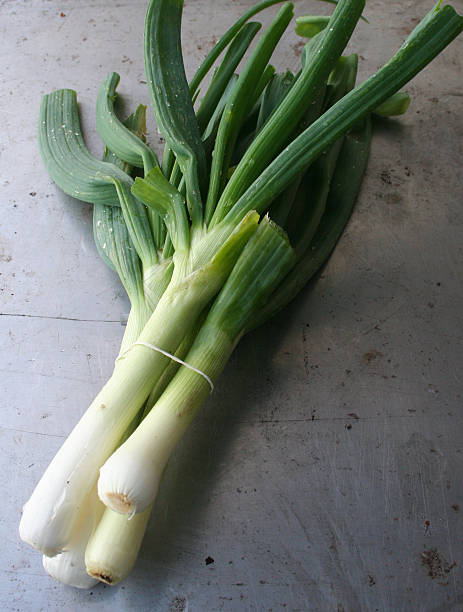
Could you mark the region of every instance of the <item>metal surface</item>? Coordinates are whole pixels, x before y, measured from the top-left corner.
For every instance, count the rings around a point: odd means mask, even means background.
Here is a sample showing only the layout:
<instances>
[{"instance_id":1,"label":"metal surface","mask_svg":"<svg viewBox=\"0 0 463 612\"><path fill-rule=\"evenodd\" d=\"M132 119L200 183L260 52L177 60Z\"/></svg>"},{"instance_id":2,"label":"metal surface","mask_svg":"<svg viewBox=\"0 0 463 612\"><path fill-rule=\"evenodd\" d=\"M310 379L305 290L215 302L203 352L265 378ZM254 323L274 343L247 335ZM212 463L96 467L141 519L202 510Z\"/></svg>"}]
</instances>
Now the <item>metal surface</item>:
<instances>
[{"instance_id":1,"label":"metal surface","mask_svg":"<svg viewBox=\"0 0 463 612\"><path fill-rule=\"evenodd\" d=\"M68 610L213 611L218 610L451 611L463 610L463 463L462 414L463 195L461 178L463 131L462 38L408 86L413 102L406 117L378 123L363 191L348 229L321 276L278 318L241 342L215 392L172 459L136 568L123 586L80 592L54 582L43 572L40 555L19 541L17 527L23 502L66 435L110 373L129 305L115 276L100 261L93 244L90 207L67 198L52 184L41 165L36 142L36 118L40 95L58 87L72 87L78 91L85 133L95 155L101 152L94 126L94 106L98 84L110 69L122 73L120 89L126 110L149 100L144 83L141 46L145 1L76 2L51 0L6 0L0 5L1 108L0 156L1 207L1 449L0 489L3 496L0 595L1 610ZM429 0L393 2L372 0L366 9L371 25L360 22L353 46L360 54L361 78L380 65L433 3ZM189 74L213 42L213 34L223 31L251 2L186 1L184 24L185 55ZM292 35L280 46L274 62L278 69L297 68L301 43ZM324 5L302 0L296 3L296 13L328 11ZM151 123L151 142L158 147L158 137Z\"/></svg>"}]
</instances>

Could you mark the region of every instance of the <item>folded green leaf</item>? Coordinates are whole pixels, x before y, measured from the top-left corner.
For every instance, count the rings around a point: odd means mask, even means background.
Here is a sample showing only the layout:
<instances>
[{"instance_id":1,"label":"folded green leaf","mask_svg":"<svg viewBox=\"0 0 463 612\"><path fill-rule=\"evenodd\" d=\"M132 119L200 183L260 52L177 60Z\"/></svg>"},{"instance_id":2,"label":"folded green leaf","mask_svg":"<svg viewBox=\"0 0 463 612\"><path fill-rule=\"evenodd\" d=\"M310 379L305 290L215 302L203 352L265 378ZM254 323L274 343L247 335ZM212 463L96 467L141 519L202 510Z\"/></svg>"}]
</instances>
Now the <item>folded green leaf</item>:
<instances>
[{"instance_id":1,"label":"folded green leaf","mask_svg":"<svg viewBox=\"0 0 463 612\"><path fill-rule=\"evenodd\" d=\"M158 165L155 153L135 134L122 123L118 118L114 109L114 102L117 96L116 90L120 77L117 73L112 72L105 78L100 87L97 100L96 119L96 125L98 132L106 147L115 153L115 155L133 166L144 168L145 173L149 172L152 168Z\"/></svg>"},{"instance_id":2,"label":"folded green leaf","mask_svg":"<svg viewBox=\"0 0 463 612\"><path fill-rule=\"evenodd\" d=\"M295 81L295 76L291 71L287 71L284 73L275 74L265 89L262 96L256 127L256 132L258 132L272 113L279 105L291 88Z\"/></svg>"},{"instance_id":3,"label":"folded green leaf","mask_svg":"<svg viewBox=\"0 0 463 612\"><path fill-rule=\"evenodd\" d=\"M330 17L328 16L320 16L307 15L296 18L296 26L295 30L296 34L302 37L311 38L323 30L328 25Z\"/></svg>"},{"instance_id":4,"label":"folded green leaf","mask_svg":"<svg viewBox=\"0 0 463 612\"><path fill-rule=\"evenodd\" d=\"M54 181L65 193L85 202L113 205L118 205L118 199L114 184L114 179L131 187L132 180L124 171L118 168L113 164L97 160L89 152L83 140L77 107L77 97L75 91L67 89L61 89L44 96L41 102L39 114L38 139L40 152L44 163L49 174Z\"/></svg>"},{"instance_id":5,"label":"folded green leaf","mask_svg":"<svg viewBox=\"0 0 463 612\"><path fill-rule=\"evenodd\" d=\"M93 222L94 240L100 255L107 265L116 271L133 305L139 305L141 301L148 299L150 303L156 301L154 295L160 288L153 288L151 268L142 270L141 262L128 232L119 201L117 206L94 204L93 209ZM124 124L127 129L142 138L146 130L145 113L146 107L139 105L135 112L127 118ZM106 149L104 159L114 164L129 174L132 170L131 166ZM156 284L160 284L156 278Z\"/></svg>"},{"instance_id":6,"label":"folded green leaf","mask_svg":"<svg viewBox=\"0 0 463 612\"><path fill-rule=\"evenodd\" d=\"M189 247L189 228L184 199L178 191L164 176L158 167L150 171L144 179L137 177L132 188L132 193L143 202L147 205L153 207L162 218L167 227L175 251L187 251Z\"/></svg>"},{"instance_id":7,"label":"folded green leaf","mask_svg":"<svg viewBox=\"0 0 463 612\"><path fill-rule=\"evenodd\" d=\"M377 107L374 111L375 114L384 117L395 116L404 114L407 111L410 104L410 95L406 92L397 92L390 97Z\"/></svg>"},{"instance_id":8,"label":"folded green leaf","mask_svg":"<svg viewBox=\"0 0 463 612\"><path fill-rule=\"evenodd\" d=\"M174 152L185 179L188 205L193 225L201 225L203 216L201 190L205 190L207 173L206 159L199 128L193 106L189 87L186 79L182 55L180 33L181 19L183 0L151 0L146 14L144 47L145 51L145 72L158 128L164 137L168 146Z\"/></svg>"},{"instance_id":9,"label":"folded green leaf","mask_svg":"<svg viewBox=\"0 0 463 612\"><path fill-rule=\"evenodd\" d=\"M322 108L322 114L326 111L350 91L354 88L358 69L358 58L357 54L350 54L352 55L340 57L329 76L325 92Z\"/></svg>"},{"instance_id":10,"label":"folded green leaf","mask_svg":"<svg viewBox=\"0 0 463 612\"><path fill-rule=\"evenodd\" d=\"M146 207L132 195L130 186L125 183L115 179L111 179L113 180L120 203L126 226L135 249L142 262L144 268L148 268L158 262L158 255L155 243L153 237Z\"/></svg>"}]
</instances>

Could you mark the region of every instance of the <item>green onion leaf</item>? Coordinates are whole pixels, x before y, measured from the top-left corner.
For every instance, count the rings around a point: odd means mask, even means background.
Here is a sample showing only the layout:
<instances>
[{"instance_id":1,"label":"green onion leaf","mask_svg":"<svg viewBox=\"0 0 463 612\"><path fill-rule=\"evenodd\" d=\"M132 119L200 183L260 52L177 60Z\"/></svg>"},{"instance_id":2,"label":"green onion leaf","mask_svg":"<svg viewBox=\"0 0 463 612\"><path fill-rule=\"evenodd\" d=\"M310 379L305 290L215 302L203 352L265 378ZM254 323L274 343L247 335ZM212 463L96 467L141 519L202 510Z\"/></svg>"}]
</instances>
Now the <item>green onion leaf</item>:
<instances>
[{"instance_id":1,"label":"green onion leaf","mask_svg":"<svg viewBox=\"0 0 463 612\"><path fill-rule=\"evenodd\" d=\"M226 217L229 221L239 218L249 210L265 211L270 202L302 171L308 167L328 145L345 133L356 123L376 108L390 96L397 91L423 68L455 38L463 29L463 19L451 6L446 6L441 9L433 9L415 29L398 51L379 71L346 95L326 112L292 142L259 176L238 201Z\"/></svg>"},{"instance_id":2,"label":"green onion leaf","mask_svg":"<svg viewBox=\"0 0 463 612\"><path fill-rule=\"evenodd\" d=\"M404 114L407 111L410 104L410 95L406 92L397 92L391 96L376 108L374 111L375 114L384 117L395 116Z\"/></svg>"},{"instance_id":3,"label":"green onion leaf","mask_svg":"<svg viewBox=\"0 0 463 612\"><path fill-rule=\"evenodd\" d=\"M224 217L238 199L268 164L285 146L310 105L315 101L329 74L348 42L364 7L364 0L343 0L337 6L330 20L330 26L308 44L311 50L306 60L301 74L287 95L246 151L221 196L212 220L212 225Z\"/></svg>"},{"instance_id":4,"label":"green onion leaf","mask_svg":"<svg viewBox=\"0 0 463 612\"><path fill-rule=\"evenodd\" d=\"M193 225L201 224L203 215L201 193L201 187L205 189L207 172L205 155L188 85L185 74L182 55L180 33L181 19L183 0L151 0L148 6L145 23L145 72L158 127L165 139L168 146L175 154L186 182L187 201Z\"/></svg>"},{"instance_id":5,"label":"green onion leaf","mask_svg":"<svg viewBox=\"0 0 463 612\"><path fill-rule=\"evenodd\" d=\"M311 38L313 37L324 29L325 29L329 22L330 18L329 16L318 16L307 15L296 18L296 26L295 30L296 34L302 37Z\"/></svg>"},{"instance_id":6,"label":"green onion leaf","mask_svg":"<svg viewBox=\"0 0 463 612\"><path fill-rule=\"evenodd\" d=\"M370 150L371 136L371 122L368 116L345 137L341 151L338 157L335 171L331 183L325 212L309 248L304 255L284 279L265 306L257 313L247 329L249 331L259 326L273 316L288 304L310 280L327 260L340 237L348 221L360 189Z\"/></svg>"},{"instance_id":7,"label":"green onion leaf","mask_svg":"<svg viewBox=\"0 0 463 612\"><path fill-rule=\"evenodd\" d=\"M286 29L293 14L293 5L286 2L270 26L264 33L242 71L226 105L219 126L212 161L206 207L206 224L212 218L218 198L225 184L232 154L239 130L246 116L252 107L252 97L256 84L263 74L275 47Z\"/></svg>"},{"instance_id":8,"label":"green onion leaf","mask_svg":"<svg viewBox=\"0 0 463 612\"><path fill-rule=\"evenodd\" d=\"M108 149L115 153L115 155L133 166L144 168L145 174L158 164L155 154L142 140L122 123L117 117L114 110L114 102L116 98L116 90L120 77L117 73L112 72L105 78L100 87L97 100L96 119L96 127L101 138Z\"/></svg>"},{"instance_id":9,"label":"green onion leaf","mask_svg":"<svg viewBox=\"0 0 463 612\"><path fill-rule=\"evenodd\" d=\"M235 70L245 53L253 39L261 27L261 23L247 23L238 33L231 43L220 66L214 75L207 91L199 106L196 116L200 128L201 134L205 130L230 80L233 76Z\"/></svg>"},{"instance_id":10,"label":"green onion leaf","mask_svg":"<svg viewBox=\"0 0 463 612\"><path fill-rule=\"evenodd\" d=\"M295 81L295 75L290 71L283 73L275 74L264 91L261 100L256 127L256 131L257 133L278 106L292 87Z\"/></svg>"},{"instance_id":11,"label":"green onion leaf","mask_svg":"<svg viewBox=\"0 0 463 612\"><path fill-rule=\"evenodd\" d=\"M342 0L321 0L321 1L336 5ZM362 14L361 18L364 22L369 23L369 22Z\"/></svg>"},{"instance_id":12,"label":"green onion leaf","mask_svg":"<svg viewBox=\"0 0 463 612\"><path fill-rule=\"evenodd\" d=\"M113 205L119 204L112 178L130 186L132 181L124 171L118 168L113 164L95 159L89 152L83 140L77 107L77 97L75 91L67 89L62 89L43 96L40 107L38 136L39 148L45 166L49 174L54 181L65 193L85 202Z\"/></svg>"},{"instance_id":13,"label":"green onion leaf","mask_svg":"<svg viewBox=\"0 0 463 612\"><path fill-rule=\"evenodd\" d=\"M189 247L189 227L185 209L185 203L183 197L177 190L164 176L158 166L150 171L144 179L137 177L132 188L133 195L149 206L153 207L162 218L168 230L170 238L174 247L175 251L187 251Z\"/></svg>"}]
</instances>

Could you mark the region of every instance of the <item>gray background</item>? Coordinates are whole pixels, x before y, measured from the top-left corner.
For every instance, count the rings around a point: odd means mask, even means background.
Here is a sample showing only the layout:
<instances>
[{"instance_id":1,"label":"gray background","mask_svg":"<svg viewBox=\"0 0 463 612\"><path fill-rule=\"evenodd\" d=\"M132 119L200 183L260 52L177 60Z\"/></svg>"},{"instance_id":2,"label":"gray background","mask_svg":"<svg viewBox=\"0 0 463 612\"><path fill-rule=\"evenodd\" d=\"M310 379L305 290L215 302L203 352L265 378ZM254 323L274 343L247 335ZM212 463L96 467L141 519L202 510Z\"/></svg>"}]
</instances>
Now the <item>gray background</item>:
<instances>
[{"instance_id":1,"label":"gray background","mask_svg":"<svg viewBox=\"0 0 463 612\"><path fill-rule=\"evenodd\" d=\"M116 277L100 262L93 243L90 207L66 197L47 178L36 146L36 116L41 95L61 86L78 90L83 124L91 150L99 156L102 150L95 131L94 108L98 84L110 69L121 73L120 93L126 110L149 100L144 81L141 42L146 0L118 1L4 0L0 7L0 70L1 292L1 451L0 489L3 494L0 607L7 610L191 610L451 611L463 610L462 367L462 248L463 196L461 176L463 132L462 37L408 86L413 105L402 119L378 123L362 194L349 226L324 272L282 315L241 342L216 390L172 459L136 568L123 586L82 592L57 584L42 571L40 555L19 541L17 529L22 505L65 436L111 372L129 305ZM429 0L391 2L371 0L366 12L372 24L359 23L353 47L360 53L360 78L380 66L433 3ZM219 34L253 2L249 0L226 1L186 0L184 22L185 57L189 76ZM291 33L280 46L273 60L278 69L297 68L301 45ZM298 0L295 14L329 11L325 4ZM160 139L150 123L151 143L158 148ZM265 12L266 23L276 9Z\"/></svg>"}]
</instances>

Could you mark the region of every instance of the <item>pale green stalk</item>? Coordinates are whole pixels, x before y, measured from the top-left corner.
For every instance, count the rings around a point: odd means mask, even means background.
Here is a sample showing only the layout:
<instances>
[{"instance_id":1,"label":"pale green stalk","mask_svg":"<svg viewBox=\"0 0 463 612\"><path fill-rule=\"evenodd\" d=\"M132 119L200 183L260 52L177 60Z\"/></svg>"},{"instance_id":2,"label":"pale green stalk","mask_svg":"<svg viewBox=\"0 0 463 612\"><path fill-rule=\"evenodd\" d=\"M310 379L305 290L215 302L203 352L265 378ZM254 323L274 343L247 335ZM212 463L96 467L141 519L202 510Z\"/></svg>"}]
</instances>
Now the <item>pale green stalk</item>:
<instances>
[{"instance_id":1,"label":"pale green stalk","mask_svg":"<svg viewBox=\"0 0 463 612\"><path fill-rule=\"evenodd\" d=\"M131 571L136 560L150 516L152 509L151 505L146 511L129 518L106 507L103 516L86 544L85 553L85 558L80 561L90 576L113 586L127 577ZM148 414L178 370L179 364L172 360L166 368L163 374L153 388L147 401L143 417ZM184 339L175 354L177 358L184 359L194 340L201 325L199 323ZM126 440L131 433L130 428L125 437ZM202 325L204 316L199 320Z\"/></svg>"},{"instance_id":2,"label":"pale green stalk","mask_svg":"<svg viewBox=\"0 0 463 612\"><path fill-rule=\"evenodd\" d=\"M89 576L110 585L115 585L128 576L132 569L137 557L153 507L149 506L144 512L137 514L129 519L126 515L122 515L108 508L104 512L103 516L89 541L85 553L85 565Z\"/></svg>"},{"instance_id":3,"label":"pale green stalk","mask_svg":"<svg viewBox=\"0 0 463 612\"><path fill-rule=\"evenodd\" d=\"M167 460L211 389L208 381L200 374L182 366L153 408L131 436L109 459L101 469L98 485L98 493L103 502L114 510L123 513L143 512L154 501ZM247 245L211 309L187 356L185 361L216 381L251 317L258 311L281 279L289 270L293 262L294 253L281 229L266 218L259 224L259 229Z\"/></svg>"},{"instance_id":4,"label":"pale green stalk","mask_svg":"<svg viewBox=\"0 0 463 612\"><path fill-rule=\"evenodd\" d=\"M169 363L169 359L158 352L140 345L133 345L129 352L117 363L114 373L83 416L50 464L24 508L20 529L21 538L50 557L61 552L70 540L85 500L97 478L99 468L116 448L124 432L149 395L154 385ZM258 214L250 213L238 227L223 225L221 233L198 240L197 251L193 248L181 258L170 285L162 296L154 312L139 337L139 341L160 347L167 352L174 353L206 305L222 287L242 249L256 229Z\"/></svg>"}]
</instances>

